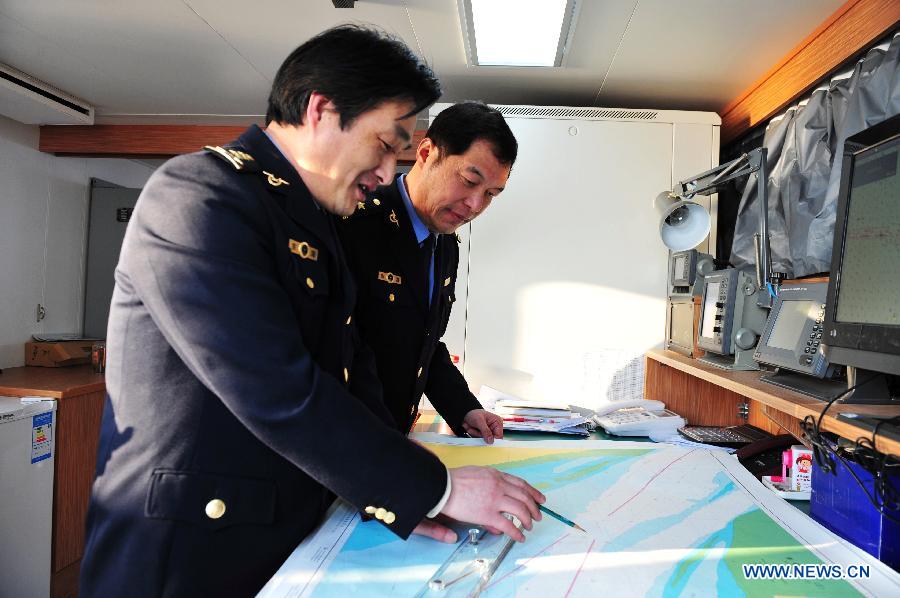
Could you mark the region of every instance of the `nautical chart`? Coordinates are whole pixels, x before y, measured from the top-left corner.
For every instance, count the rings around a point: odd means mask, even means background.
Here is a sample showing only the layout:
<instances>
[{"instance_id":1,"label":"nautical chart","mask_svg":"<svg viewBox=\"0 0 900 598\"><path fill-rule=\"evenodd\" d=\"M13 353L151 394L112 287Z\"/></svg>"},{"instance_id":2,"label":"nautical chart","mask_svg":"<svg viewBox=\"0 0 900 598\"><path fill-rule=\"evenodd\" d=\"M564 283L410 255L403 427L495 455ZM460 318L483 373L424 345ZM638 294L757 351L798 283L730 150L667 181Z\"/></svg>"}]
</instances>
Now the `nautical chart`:
<instances>
[{"instance_id":1,"label":"nautical chart","mask_svg":"<svg viewBox=\"0 0 900 598\"><path fill-rule=\"evenodd\" d=\"M484 596L609 596L632 595L663 596L693 595L806 596L900 595L900 575L862 551L841 540L766 489L729 455L720 452L644 443L601 441L497 442L490 447L475 439L459 439L421 433L415 437L438 455L447 466L486 465L523 477L547 495L547 505L582 525L588 533L576 531L546 516L527 534L527 542L515 544L492 577ZM362 523L354 510L340 500L320 529L301 544L261 592L262 597L414 596L456 547L414 536L404 543L375 521ZM819 568L795 568L805 579L748 579L744 565L813 564ZM835 572L838 564L844 574L838 579L826 578Z\"/></svg>"}]
</instances>

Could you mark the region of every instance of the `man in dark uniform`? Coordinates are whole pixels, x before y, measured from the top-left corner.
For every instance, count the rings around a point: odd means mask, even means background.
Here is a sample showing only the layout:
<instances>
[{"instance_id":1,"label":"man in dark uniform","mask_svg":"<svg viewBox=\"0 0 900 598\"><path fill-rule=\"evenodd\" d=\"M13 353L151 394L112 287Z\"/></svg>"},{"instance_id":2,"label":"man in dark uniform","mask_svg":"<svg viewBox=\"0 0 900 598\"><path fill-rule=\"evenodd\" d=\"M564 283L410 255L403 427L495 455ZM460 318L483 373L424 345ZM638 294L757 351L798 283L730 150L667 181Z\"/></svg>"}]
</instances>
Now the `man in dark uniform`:
<instances>
[{"instance_id":1,"label":"man in dark uniform","mask_svg":"<svg viewBox=\"0 0 900 598\"><path fill-rule=\"evenodd\" d=\"M453 306L459 255L457 229L482 213L505 186L517 153L517 141L499 111L477 102L465 102L447 108L436 117L416 150L415 163L407 175L400 175L389 185L378 189L348 218L341 220L340 236L359 290L358 322L363 340L373 347L386 403L399 430L406 434L413 424L423 392L456 433L482 437L489 444L503 433L502 418L483 409L452 360L442 339Z\"/></svg>"},{"instance_id":2,"label":"man in dark uniform","mask_svg":"<svg viewBox=\"0 0 900 598\"><path fill-rule=\"evenodd\" d=\"M270 98L267 131L252 127L231 145L172 159L155 173L142 193L127 230L117 270L108 331L107 401L105 406L81 572L81 596L250 596L259 590L301 540L314 529L336 494L404 539L415 531L449 542L453 533L426 518L437 514L490 526L523 540L503 513L515 514L530 529L541 494L519 478L480 466L447 470L433 455L390 428L369 352L359 350L354 324L356 295L329 213L350 214L365 192L392 177L398 151L409 143L416 113L440 95L434 75L401 42L364 28L342 27L323 33L296 49L277 72Z\"/></svg>"}]
</instances>

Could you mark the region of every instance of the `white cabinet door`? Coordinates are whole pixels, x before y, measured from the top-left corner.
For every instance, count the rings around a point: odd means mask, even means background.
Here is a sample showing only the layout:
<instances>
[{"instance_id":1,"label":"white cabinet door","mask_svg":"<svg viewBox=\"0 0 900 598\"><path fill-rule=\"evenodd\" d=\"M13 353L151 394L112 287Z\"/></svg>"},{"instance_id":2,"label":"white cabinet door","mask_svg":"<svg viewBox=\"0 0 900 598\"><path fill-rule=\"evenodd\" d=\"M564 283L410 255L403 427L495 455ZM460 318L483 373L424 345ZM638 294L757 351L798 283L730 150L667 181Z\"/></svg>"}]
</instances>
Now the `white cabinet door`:
<instances>
[{"instance_id":1,"label":"white cabinet door","mask_svg":"<svg viewBox=\"0 0 900 598\"><path fill-rule=\"evenodd\" d=\"M35 316L37 305L42 302L45 245L49 187L47 179L49 156L37 153L33 148L37 143L37 127L31 128L0 118L0 368L22 365L24 358L23 344L34 333L41 330Z\"/></svg>"},{"instance_id":2,"label":"white cabinet door","mask_svg":"<svg viewBox=\"0 0 900 598\"><path fill-rule=\"evenodd\" d=\"M507 118L519 142L519 155L506 188L484 215L472 223L465 338L465 376L475 392L484 383L529 398L563 399L589 407L607 393L609 386L643 364L642 353L664 341L666 251L658 236L658 222L650 201L661 191L672 187L673 124L667 123Z\"/></svg>"}]
</instances>

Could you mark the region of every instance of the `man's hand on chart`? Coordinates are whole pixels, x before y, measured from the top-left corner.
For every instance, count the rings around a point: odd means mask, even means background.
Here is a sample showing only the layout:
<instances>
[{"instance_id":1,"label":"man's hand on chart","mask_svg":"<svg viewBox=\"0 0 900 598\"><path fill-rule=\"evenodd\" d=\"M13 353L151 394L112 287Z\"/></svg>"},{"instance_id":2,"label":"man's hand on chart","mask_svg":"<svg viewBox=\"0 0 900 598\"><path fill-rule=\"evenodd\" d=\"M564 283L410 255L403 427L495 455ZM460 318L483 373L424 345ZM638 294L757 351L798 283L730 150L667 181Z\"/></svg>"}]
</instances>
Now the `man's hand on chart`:
<instances>
[{"instance_id":1,"label":"man's hand on chart","mask_svg":"<svg viewBox=\"0 0 900 598\"><path fill-rule=\"evenodd\" d=\"M466 414L462 424L465 431L469 436L483 438L487 444L492 444L495 438L503 438L503 419L498 415L482 409L473 409Z\"/></svg>"},{"instance_id":2,"label":"man's hand on chart","mask_svg":"<svg viewBox=\"0 0 900 598\"><path fill-rule=\"evenodd\" d=\"M517 517L526 530L532 530L533 522L542 518L537 506L547 500L544 495L521 478L501 472L489 467L467 466L449 470L451 481L451 493L441 513L446 516L457 520L483 525L494 533L503 533L517 541L525 541L525 535L504 514L509 514Z\"/></svg>"},{"instance_id":3,"label":"man's hand on chart","mask_svg":"<svg viewBox=\"0 0 900 598\"><path fill-rule=\"evenodd\" d=\"M449 521L439 515L437 519L424 519L413 529L412 533L418 535L425 536L444 543L454 543L458 540L456 532L446 525Z\"/></svg>"}]
</instances>

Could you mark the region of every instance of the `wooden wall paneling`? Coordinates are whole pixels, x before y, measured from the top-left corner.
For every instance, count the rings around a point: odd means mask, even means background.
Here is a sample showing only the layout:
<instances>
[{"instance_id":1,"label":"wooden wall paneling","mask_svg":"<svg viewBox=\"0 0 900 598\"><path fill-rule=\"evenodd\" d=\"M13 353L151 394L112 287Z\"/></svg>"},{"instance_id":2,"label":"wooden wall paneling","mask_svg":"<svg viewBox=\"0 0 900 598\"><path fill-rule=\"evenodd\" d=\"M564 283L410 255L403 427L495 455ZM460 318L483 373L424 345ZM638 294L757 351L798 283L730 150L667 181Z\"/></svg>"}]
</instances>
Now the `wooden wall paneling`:
<instances>
[{"instance_id":1,"label":"wooden wall paneling","mask_svg":"<svg viewBox=\"0 0 900 598\"><path fill-rule=\"evenodd\" d=\"M63 155L118 157L166 157L198 151L205 145L223 145L237 138L246 128L241 126L186 125L97 125L53 126L49 125L40 127L39 151Z\"/></svg>"},{"instance_id":2,"label":"wooden wall paneling","mask_svg":"<svg viewBox=\"0 0 900 598\"><path fill-rule=\"evenodd\" d=\"M836 69L859 53L870 47L881 38L900 26L900 3L896 0L849 0L759 79L719 111L722 118L721 141L724 145L736 139L751 128L767 120L800 98Z\"/></svg>"},{"instance_id":3,"label":"wooden wall paneling","mask_svg":"<svg viewBox=\"0 0 900 598\"><path fill-rule=\"evenodd\" d=\"M802 439L803 435L799 424L800 420L770 407L757 401L749 400L749 415L747 423L767 431L772 434L777 435L789 433L798 439Z\"/></svg>"},{"instance_id":4,"label":"wooden wall paneling","mask_svg":"<svg viewBox=\"0 0 900 598\"><path fill-rule=\"evenodd\" d=\"M78 598L78 594L80 577L80 567L81 563L80 559L63 569L52 573L50 591L50 598Z\"/></svg>"},{"instance_id":5,"label":"wooden wall paneling","mask_svg":"<svg viewBox=\"0 0 900 598\"><path fill-rule=\"evenodd\" d=\"M737 425L745 422L738 415L738 405L747 401L738 394L651 359L647 358L645 366L645 398L662 401L668 408L685 418L689 425L715 425L720 426Z\"/></svg>"},{"instance_id":6,"label":"wooden wall paneling","mask_svg":"<svg viewBox=\"0 0 900 598\"><path fill-rule=\"evenodd\" d=\"M399 164L411 165L415 163L415 150L425 136L426 130L423 129L414 131L413 138L410 144L410 148L403 151L399 154L398 159Z\"/></svg>"},{"instance_id":7,"label":"wooden wall paneling","mask_svg":"<svg viewBox=\"0 0 900 598\"><path fill-rule=\"evenodd\" d=\"M82 156L136 158L165 158L197 151L206 145L224 145L239 137L246 128L242 126L187 125L124 125L58 126L49 125L40 127L39 151L65 156ZM398 161L403 164L411 164L415 159L415 148L424 136L426 130L415 130L410 148L398 155Z\"/></svg>"}]
</instances>

